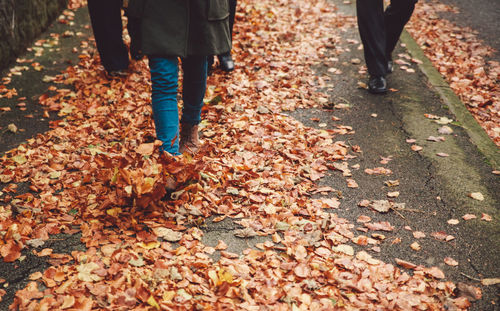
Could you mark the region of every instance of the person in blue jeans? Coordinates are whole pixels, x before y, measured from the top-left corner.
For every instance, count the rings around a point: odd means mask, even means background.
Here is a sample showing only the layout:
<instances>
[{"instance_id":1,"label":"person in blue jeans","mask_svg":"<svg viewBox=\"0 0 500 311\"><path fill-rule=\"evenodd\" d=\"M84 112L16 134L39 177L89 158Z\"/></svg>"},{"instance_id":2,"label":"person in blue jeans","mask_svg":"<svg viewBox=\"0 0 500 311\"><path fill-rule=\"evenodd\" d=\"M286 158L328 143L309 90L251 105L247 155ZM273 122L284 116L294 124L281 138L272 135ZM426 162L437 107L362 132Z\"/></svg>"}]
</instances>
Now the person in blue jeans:
<instances>
[{"instance_id":1,"label":"person in blue jeans","mask_svg":"<svg viewBox=\"0 0 500 311\"><path fill-rule=\"evenodd\" d=\"M182 69L184 74L183 83L183 103L180 135L178 135L179 129L179 115L177 103L178 73L178 57L167 57L149 56L149 63L151 74L152 86L152 105L157 138L163 142L162 150L168 152L173 155L178 155L187 151L194 153L198 150L199 145L198 136L198 125L201 120L201 111L203 104L203 100L206 89L207 65L207 57L195 55L182 58ZM180 136L180 147L178 136Z\"/></svg>"},{"instance_id":2,"label":"person in blue jeans","mask_svg":"<svg viewBox=\"0 0 500 311\"><path fill-rule=\"evenodd\" d=\"M198 126L201 120L201 111L206 88L207 74L207 55L217 55L229 52L231 47L231 38L229 26L229 0L129 0L127 12L129 16L140 19L141 29L141 52L148 56L152 83L152 100L153 114L157 138L162 141L161 150L172 155L179 155L185 152L196 153L199 149ZM177 102L178 82L178 67L179 57L181 62L184 75L183 80L183 100L182 117L179 124L179 115ZM166 188L174 188L175 181L172 184Z\"/></svg>"},{"instance_id":3,"label":"person in blue jeans","mask_svg":"<svg viewBox=\"0 0 500 311\"><path fill-rule=\"evenodd\" d=\"M207 55L217 55L229 52L231 47L231 41L229 23L229 0L129 0L127 12L129 16L140 19L141 27L141 52L148 56L152 83L152 98L153 114L156 130L157 138L163 142L162 150L174 155L178 155L186 151L193 153L199 149L198 126L201 120L201 109L206 88L207 66ZM181 62L184 75L183 80L183 105L179 131L179 116L177 107L178 71L179 57Z\"/></svg>"}]
</instances>

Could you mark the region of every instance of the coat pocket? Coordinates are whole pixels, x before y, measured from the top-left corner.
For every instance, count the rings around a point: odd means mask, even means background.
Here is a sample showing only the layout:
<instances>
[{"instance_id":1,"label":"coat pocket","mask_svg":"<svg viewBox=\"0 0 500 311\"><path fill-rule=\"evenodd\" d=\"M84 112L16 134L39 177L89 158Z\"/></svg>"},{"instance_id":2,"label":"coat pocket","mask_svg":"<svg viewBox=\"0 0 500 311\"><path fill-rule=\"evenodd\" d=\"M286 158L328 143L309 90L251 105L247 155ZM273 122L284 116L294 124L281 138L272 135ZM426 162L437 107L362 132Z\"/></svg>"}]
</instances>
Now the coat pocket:
<instances>
[{"instance_id":1,"label":"coat pocket","mask_svg":"<svg viewBox=\"0 0 500 311\"><path fill-rule=\"evenodd\" d=\"M208 0L208 11L207 13L208 21L217 21L226 19L229 15L229 4L228 0Z\"/></svg>"}]
</instances>

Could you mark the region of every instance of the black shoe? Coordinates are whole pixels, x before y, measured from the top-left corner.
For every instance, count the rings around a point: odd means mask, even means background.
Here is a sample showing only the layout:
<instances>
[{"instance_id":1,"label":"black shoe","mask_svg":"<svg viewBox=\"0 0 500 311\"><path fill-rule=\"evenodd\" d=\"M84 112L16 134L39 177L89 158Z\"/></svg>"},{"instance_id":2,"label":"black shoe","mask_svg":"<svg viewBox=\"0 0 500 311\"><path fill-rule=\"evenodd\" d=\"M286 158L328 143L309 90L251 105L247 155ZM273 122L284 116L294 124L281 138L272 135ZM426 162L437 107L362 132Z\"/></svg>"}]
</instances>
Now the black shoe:
<instances>
[{"instance_id":1,"label":"black shoe","mask_svg":"<svg viewBox=\"0 0 500 311\"><path fill-rule=\"evenodd\" d=\"M370 93L375 94L382 94L387 92L387 83L385 77L381 76L370 76L368 84L368 89Z\"/></svg>"},{"instance_id":2,"label":"black shoe","mask_svg":"<svg viewBox=\"0 0 500 311\"><path fill-rule=\"evenodd\" d=\"M387 66L387 71L388 73L392 73L394 69L394 65L392 60L389 60Z\"/></svg>"},{"instance_id":3,"label":"black shoe","mask_svg":"<svg viewBox=\"0 0 500 311\"><path fill-rule=\"evenodd\" d=\"M234 62L230 54L228 55L219 55L219 60L221 69L224 71L229 72L234 70Z\"/></svg>"}]
</instances>

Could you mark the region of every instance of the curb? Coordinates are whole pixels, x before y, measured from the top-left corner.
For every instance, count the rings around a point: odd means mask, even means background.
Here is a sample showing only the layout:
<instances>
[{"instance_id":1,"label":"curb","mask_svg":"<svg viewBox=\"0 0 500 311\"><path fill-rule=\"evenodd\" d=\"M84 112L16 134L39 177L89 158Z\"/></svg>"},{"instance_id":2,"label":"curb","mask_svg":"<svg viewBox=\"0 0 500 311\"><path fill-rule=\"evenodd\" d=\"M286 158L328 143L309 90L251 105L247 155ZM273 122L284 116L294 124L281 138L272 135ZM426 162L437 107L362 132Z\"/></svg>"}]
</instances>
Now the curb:
<instances>
[{"instance_id":1,"label":"curb","mask_svg":"<svg viewBox=\"0 0 500 311\"><path fill-rule=\"evenodd\" d=\"M405 29L400 38L401 42L405 44L407 49L412 56L422 61L422 64L418 64L419 68L426 77L431 85L440 96L451 112L455 116L461 127L465 129L472 142L485 157L490 165L495 169L500 169L500 152L495 144L467 109L465 105L454 92L448 84L426 56L423 51L417 43Z\"/></svg>"}]
</instances>

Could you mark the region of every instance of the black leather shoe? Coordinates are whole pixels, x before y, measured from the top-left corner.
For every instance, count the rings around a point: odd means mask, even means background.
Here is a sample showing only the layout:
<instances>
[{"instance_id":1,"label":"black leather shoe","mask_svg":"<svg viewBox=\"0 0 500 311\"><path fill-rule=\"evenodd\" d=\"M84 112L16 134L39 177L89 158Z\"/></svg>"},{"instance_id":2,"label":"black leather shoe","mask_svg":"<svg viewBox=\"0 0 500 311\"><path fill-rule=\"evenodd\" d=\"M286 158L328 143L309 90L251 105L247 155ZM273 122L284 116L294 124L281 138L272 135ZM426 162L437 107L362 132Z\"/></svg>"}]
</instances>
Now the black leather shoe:
<instances>
[{"instance_id":1,"label":"black leather shoe","mask_svg":"<svg viewBox=\"0 0 500 311\"><path fill-rule=\"evenodd\" d=\"M375 94L383 94L387 92L387 83L385 77L381 76L370 76L368 84L368 89L370 93Z\"/></svg>"},{"instance_id":2,"label":"black leather shoe","mask_svg":"<svg viewBox=\"0 0 500 311\"><path fill-rule=\"evenodd\" d=\"M219 55L220 66L223 71L229 72L234 70L234 62L230 54L228 55Z\"/></svg>"},{"instance_id":3,"label":"black leather shoe","mask_svg":"<svg viewBox=\"0 0 500 311\"><path fill-rule=\"evenodd\" d=\"M392 73L394 69L394 65L392 60L389 60L387 66L387 71L388 73Z\"/></svg>"}]
</instances>

